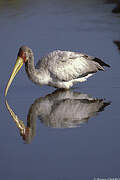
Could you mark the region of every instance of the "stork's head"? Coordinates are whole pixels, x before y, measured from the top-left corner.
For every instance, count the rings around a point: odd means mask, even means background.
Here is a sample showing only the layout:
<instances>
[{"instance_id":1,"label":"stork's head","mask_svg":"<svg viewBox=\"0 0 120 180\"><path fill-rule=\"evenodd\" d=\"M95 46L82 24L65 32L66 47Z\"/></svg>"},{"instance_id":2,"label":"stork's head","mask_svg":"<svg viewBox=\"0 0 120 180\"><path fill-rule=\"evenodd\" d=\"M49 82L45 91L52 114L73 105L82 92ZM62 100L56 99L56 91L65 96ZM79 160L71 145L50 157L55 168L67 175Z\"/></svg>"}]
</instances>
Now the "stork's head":
<instances>
[{"instance_id":1,"label":"stork's head","mask_svg":"<svg viewBox=\"0 0 120 180\"><path fill-rule=\"evenodd\" d=\"M32 52L32 51L29 47L25 46L21 46L18 53L16 63L13 70L9 80L6 87L5 91L5 95L6 97L9 88L14 78L19 71L25 62L26 63L28 61Z\"/></svg>"},{"instance_id":2,"label":"stork's head","mask_svg":"<svg viewBox=\"0 0 120 180\"><path fill-rule=\"evenodd\" d=\"M21 46L18 53L17 58L18 60L18 58L22 58L23 62L24 63L25 63L29 60L30 54L31 56L32 51L29 47L25 46Z\"/></svg>"}]
</instances>

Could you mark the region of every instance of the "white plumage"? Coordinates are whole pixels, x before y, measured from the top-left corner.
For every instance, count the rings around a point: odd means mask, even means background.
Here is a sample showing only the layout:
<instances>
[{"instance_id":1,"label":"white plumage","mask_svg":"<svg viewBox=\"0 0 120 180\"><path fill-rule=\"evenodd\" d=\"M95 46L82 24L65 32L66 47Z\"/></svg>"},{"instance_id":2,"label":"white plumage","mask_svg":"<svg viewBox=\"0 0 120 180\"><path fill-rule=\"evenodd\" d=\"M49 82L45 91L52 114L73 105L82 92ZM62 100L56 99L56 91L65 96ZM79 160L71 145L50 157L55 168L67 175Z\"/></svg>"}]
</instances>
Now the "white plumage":
<instances>
[{"instance_id":1,"label":"white plumage","mask_svg":"<svg viewBox=\"0 0 120 180\"><path fill-rule=\"evenodd\" d=\"M41 58L36 65L36 72L37 70L36 79L36 83L39 84L44 84L56 87L57 88L63 88L68 89L73 86L74 83L86 81L88 77L92 76L94 73L100 70L104 70L103 66L107 66L110 67L110 66L99 59L94 57L79 53L76 52L64 51L57 50L50 53L46 56ZM33 79L31 75L29 75L33 73L29 73L30 65L31 67L31 63L32 62L28 61L27 68L26 67L27 75L28 73L31 80ZM39 75L39 78L37 78L37 75ZM31 55L33 57L32 52Z\"/></svg>"}]
</instances>

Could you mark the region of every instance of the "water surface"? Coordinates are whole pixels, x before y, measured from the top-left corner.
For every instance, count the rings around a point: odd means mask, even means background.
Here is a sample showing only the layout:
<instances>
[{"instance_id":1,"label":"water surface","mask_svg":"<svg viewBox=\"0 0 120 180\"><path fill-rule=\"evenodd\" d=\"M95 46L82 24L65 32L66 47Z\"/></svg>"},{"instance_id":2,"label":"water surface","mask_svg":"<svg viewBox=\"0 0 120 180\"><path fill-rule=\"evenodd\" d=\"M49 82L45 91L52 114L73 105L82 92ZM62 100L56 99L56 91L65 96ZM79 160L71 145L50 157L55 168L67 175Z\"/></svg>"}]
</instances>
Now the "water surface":
<instances>
[{"instance_id":1,"label":"water surface","mask_svg":"<svg viewBox=\"0 0 120 180\"><path fill-rule=\"evenodd\" d=\"M116 4L108 4L104 1L92 0L88 2L87 0L82 1L78 0L72 1L65 0L57 1L53 0L49 1L35 0L37 1L18 0L6 1L0 0L0 36L1 41L0 46L1 52L0 81L1 97L0 95L1 105L1 119L0 134L1 140L0 167L0 173L1 179L24 179L41 179L45 180L82 179L90 180L96 177L118 177L120 174L119 170L120 164L119 156L120 146L119 139L120 133L119 129L120 125L119 99L120 85L120 73L119 69L120 65L120 52L115 41L120 41L120 15L111 13ZM85 122L75 128L54 128L50 126L46 126L38 117L36 120L36 134L30 144L25 144L16 126L5 105L4 90L9 77L15 62L18 50L21 45L27 45L31 47L35 55L35 63L43 55L55 49L78 51L101 58L112 67L104 72L99 72L84 83L76 85L76 89L72 89L73 93L84 94L90 95L92 98L103 99L107 102L112 102L109 106L105 107L103 111L89 118L88 122ZM18 117L27 125L27 117L30 106L34 103L36 99L43 98L52 94L55 90L54 88L45 86L40 87L35 85L28 80L24 68L22 68L10 87L7 97L7 101Z\"/></svg>"}]
</instances>

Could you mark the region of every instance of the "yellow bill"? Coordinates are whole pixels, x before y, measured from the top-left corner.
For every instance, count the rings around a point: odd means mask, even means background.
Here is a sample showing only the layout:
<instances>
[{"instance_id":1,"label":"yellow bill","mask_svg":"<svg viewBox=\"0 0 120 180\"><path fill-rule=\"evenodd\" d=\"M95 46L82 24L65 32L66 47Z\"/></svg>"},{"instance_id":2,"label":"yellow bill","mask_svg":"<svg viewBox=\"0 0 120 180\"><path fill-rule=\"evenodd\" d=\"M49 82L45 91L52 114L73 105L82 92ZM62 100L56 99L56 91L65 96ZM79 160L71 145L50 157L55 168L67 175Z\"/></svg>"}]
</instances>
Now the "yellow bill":
<instances>
[{"instance_id":1,"label":"yellow bill","mask_svg":"<svg viewBox=\"0 0 120 180\"><path fill-rule=\"evenodd\" d=\"M5 96L6 96L9 88L14 78L23 65L23 63L24 63L22 58L18 56L17 61L16 59L16 63L13 70L9 80L6 87L5 92Z\"/></svg>"}]
</instances>

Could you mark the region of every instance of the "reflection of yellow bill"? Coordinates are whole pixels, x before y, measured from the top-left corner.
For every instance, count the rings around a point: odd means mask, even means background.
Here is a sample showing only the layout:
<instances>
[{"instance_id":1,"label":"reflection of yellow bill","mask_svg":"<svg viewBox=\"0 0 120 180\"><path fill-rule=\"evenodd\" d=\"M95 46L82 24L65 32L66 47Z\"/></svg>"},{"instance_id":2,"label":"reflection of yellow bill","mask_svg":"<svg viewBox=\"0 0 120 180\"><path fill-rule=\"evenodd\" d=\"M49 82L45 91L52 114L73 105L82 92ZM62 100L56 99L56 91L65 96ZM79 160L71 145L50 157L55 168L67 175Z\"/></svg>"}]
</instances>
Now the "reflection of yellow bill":
<instances>
[{"instance_id":1,"label":"reflection of yellow bill","mask_svg":"<svg viewBox=\"0 0 120 180\"><path fill-rule=\"evenodd\" d=\"M23 63L24 63L22 58L18 56L17 61L16 59L16 63L13 70L9 80L6 87L5 92L5 96L6 96L9 88L14 78L23 65Z\"/></svg>"},{"instance_id":2,"label":"reflection of yellow bill","mask_svg":"<svg viewBox=\"0 0 120 180\"><path fill-rule=\"evenodd\" d=\"M18 117L13 111L10 107L6 99L5 103L8 110L13 119L16 124L16 125L20 131L22 135L23 134L25 133L25 126L22 120L21 121Z\"/></svg>"}]
</instances>

